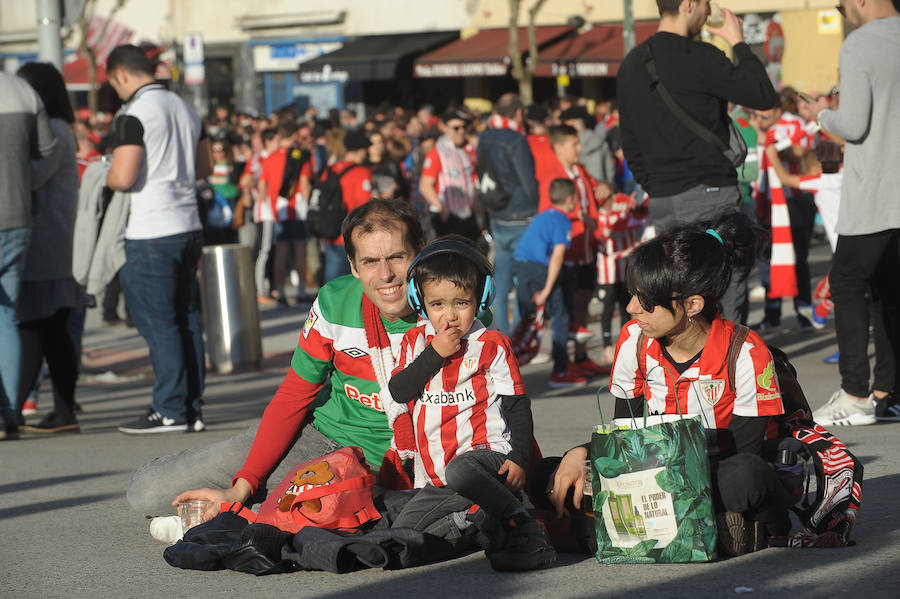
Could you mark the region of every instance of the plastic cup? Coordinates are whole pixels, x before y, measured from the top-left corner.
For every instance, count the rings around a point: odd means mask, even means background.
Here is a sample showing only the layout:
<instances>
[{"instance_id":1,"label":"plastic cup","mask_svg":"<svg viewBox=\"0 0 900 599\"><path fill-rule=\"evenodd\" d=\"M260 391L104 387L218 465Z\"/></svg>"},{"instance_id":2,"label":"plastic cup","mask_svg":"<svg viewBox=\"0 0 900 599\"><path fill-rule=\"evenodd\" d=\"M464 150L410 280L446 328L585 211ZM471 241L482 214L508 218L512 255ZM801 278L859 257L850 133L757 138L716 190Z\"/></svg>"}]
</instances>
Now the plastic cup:
<instances>
[{"instance_id":1,"label":"plastic cup","mask_svg":"<svg viewBox=\"0 0 900 599\"><path fill-rule=\"evenodd\" d=\"M723 26L725 21L724 13L722 9L718 4L714 2L710 4L710 14L706 22L706 26L714 28L719 28Z\"/></svg>"},{"instance_id":2,"label":"plastic cup","mask_svg":"<svg viewBox=\"0 0 900 599\"><path fill-rule=\"evenodd\" d=\"M587 496L593 497L592 482L592 478L591 465L590 460L585 460L583 465L584 471L584 483L583 494Z\"/></svg>"},{"instance_id":3,"label":"plastic cup","mask_svg":"<svg viewBox=\"0 0 900 599\"><path fill-rule=\"evenodd\" d=\"M189 529L204 522L204 515L208 508L212 506L212 502L201 500L191 500L193 501L180 502L177 508L178 516L181 518L183 531L185 532Z\"/></svg>"}]
</instances>

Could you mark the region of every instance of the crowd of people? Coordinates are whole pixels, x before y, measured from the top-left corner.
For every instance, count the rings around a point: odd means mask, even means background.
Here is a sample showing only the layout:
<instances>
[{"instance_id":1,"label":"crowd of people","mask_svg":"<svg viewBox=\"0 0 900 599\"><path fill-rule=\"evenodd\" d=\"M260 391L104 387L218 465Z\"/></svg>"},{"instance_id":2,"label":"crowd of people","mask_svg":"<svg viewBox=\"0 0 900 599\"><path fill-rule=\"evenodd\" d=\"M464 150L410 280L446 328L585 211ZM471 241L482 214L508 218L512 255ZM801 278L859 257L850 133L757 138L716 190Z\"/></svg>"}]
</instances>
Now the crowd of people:
<instances>
[{"instance_id":1,"label":"crowd of people","mask_svg":"<svg viewBox=\"0 0 900 599\"><path fill-rule=\"evenodd\" d=\"M15 438L41 355L49 362L55 395L55 411L28 430L47 433L77 431L74 379L85 301L71 274L33 263L27 241L68 245L73 224L75 158L110 151L104 183L130 196L121 280L129 316L147 341L156 380L150 412L118 428L127 435L202 430L203 340L199 330L196 270L202 244L243 243L254 251L257 301L302 306L308 313L287 375L257 425L232 439L157 459L136 472L127 493L131 505L143 515L163 515L180 499L210 500L209 519L225 504L258 501L279 464L298 464L343 446L361 446L368 463L396 482L397 456L412 459L415 488L394 524L459 537L474 523L473 503L500 525L488 555L497 570L535 569L556 561L545 530L524 508L520 495L531 467L533 432L529 402L509 336L539 310L550 320L552 356L550 387L576 387L609 372L618 409L707 415L706 427L731 440L712 444L716 509L723 514L719 541L730 556L778 544L790 533L787 508L760 450L769 419L784 412L777 380L763 376L773 360L760 334L781 326L781 298L793 297L799 328L821 328L833 306L840 351L841 388L813 417L821 425L863 425L900 417L893 391L897 303L898 213L888 199L898 187L892 165L900 79L895 66L874 59L896 51L900 17L889 0L841 0L840 9L857 28L842 50L840 87L815 99L787 87L778 93L743 38L741 21L728 9L715 33L732 45L736 62L696 38L710 13L709 1L659 0L660 31L630 52L620 69L617 101L569 97L525 107L516 94L504 94L488 115L458 105L436 115L434 108L379 107L361 121L350 111L280 110L269 118L219 109L204 123L182 100L153 81L152 63L133 45L114 49L106 68L111 83L124 104L103 138L52 99L59 72L39 65L0 81L18 94L16 113L37 121L39 136L20 145L38 149L25 187L38 190L33 231L26 202L7 209L2 240L16 249L15 293L3 278L13 312L4 307L4 345L21 335L21 364L2 359L6 437ZM564 514L580 503L586 449L579 446L531 478L531 498ZM757 267L766 290L765 317L743 341L734 380L702 394L691 381L728 377L724 351L749 312L747 273ZM814 293L807 257L818 213L835 253L829 288ZM346 215L338 235L315 237L310 214L329 198L338 198ZM601 303L602 355L589 356L589 305L595 297ZM867 349L870 312L880 347L874 390L870 389ZM15 316L16 295L35 298ZM43 96L46 115L22 80ZM656 379L646 374L658 365L671 374ZM48 194L66 195L66 202L41 201ZM325 403L312 403L330 381ZM611 328L618 307L622 331Z\"/></svg>"}]
</instances>

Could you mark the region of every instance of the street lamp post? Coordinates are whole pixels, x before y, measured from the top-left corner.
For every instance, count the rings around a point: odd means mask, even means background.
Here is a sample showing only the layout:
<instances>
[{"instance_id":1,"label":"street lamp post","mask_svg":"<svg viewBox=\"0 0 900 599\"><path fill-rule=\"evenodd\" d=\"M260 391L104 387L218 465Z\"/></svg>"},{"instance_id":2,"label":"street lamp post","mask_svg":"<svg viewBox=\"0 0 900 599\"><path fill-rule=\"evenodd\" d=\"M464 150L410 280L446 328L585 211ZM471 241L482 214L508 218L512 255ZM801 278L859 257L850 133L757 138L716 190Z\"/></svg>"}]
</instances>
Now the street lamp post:
<instances>
[{"instance_id":1,"label":"street lamp post","mask_svg":"<svg viewBox=\"0 0 900 599\"><path fill-rule=\"evenodd\" d=\"M37 20L37 34L39 50L38 55L38 61L49 62L62 71L62 46L60 33L61 23L61 3L57 0L37 0L36 8Z\"/></svg>"},{"instance_id":2,"label":"street lamp post","mask_svg":"<svg viewBox=\"0 0 900 599\"><path fill-rule=\"evenodd\" d=\"M626 55L635 46L634 20L632 6L632 0L623 0L623 29L624 51Z\"/></svg>"}]
</instances>

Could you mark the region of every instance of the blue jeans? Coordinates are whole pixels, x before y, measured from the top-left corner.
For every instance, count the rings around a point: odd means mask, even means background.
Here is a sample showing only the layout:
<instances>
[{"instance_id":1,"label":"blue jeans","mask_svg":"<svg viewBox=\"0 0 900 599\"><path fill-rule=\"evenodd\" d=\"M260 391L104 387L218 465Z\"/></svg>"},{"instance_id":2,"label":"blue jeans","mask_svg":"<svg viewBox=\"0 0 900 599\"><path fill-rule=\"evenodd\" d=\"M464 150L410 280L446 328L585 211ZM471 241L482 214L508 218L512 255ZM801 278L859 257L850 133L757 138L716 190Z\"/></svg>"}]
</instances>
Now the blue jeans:
<instances>
[{"instance_id":1,"label":"blue jeans","mask_svg":"<svg viewBox=\"0 0 900 599\"><path fill-rule=\"evenodd\" d=\"M0 411L6 423L11 424L15 422L15 418L21 363L21 345L16 320L17 303L26 254L29 244L31 233L30 228L16 228L0 231Z\"/></svg>"},{"instance_id":2,"label":"blue jeans","mask_svg":"<svg viewBox=\"0 0 900 599\"><path fill-rule=\"evenodd\" d=\"M567 339L570 321L569 312L566 307L560 282L558 279L547 301L545 312L545 318L550 318L551 323L553 370L554 374L565 374L568 368ZM548 267L535 262L515 260L513 267L516 279L518 306L522 315L535 313L536 307L532 301L533 295L544 288Z\"/></svg>"},{"instance_id":3,"label":"blue jeans","mask_svg":"<svg viewBox=\"0 0 900 599\"><path fill-rule=\"evenodd\" d=\"M324 282L326 283L341 276L351 273L350 266L344 245L337 245L330 243L325 243L325 249Z\"/></svg>"},{"instance_id":4,"label":"blue jeans","mask_svg":"<svg viewBox=\"0 0 900 599\"><path fill-rule=\"evenodd\" d=\"M514 302L513 309L513 318L511 323L508 314L508 296L513 286L512 280L513 276L512 268L514 260L513 256L516 246L527 228L527 225L506 225L496 222L492 222L491 229L493 237L495 254L494 261L494 277L496 294L492 306L493 317L498 329L504 334L509 336L520 318L519 307Z\"/></svg>"},{"instance_id":5,"label":"blue jeans","mask_svg":"<svg viewBox=\"0 0 900 599\"><path fill-rule=\"evenodd\" d=\"M154 239L126 240L126 263L121 272L120 277L132 318L139 332L148 344L155 380L153 392L153 405L157 412L178 422L191 422L200 417L205 374L204 344L199 319L199 293L196 272L202 249L202 232L196 231Z\"/></svg>"}]
</instances>

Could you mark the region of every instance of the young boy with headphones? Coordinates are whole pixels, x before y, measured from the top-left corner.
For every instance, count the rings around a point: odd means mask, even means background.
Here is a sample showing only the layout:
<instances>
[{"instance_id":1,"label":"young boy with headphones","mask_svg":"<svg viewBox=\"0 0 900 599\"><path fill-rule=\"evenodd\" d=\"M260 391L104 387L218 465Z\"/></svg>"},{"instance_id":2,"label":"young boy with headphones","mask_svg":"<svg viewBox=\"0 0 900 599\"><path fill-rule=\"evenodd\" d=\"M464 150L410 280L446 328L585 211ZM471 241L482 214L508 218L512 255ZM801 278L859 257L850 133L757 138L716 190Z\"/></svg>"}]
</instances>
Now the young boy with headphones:
<instances>
[{"instance_id":1,"label":"young boy with headphones","mask_svg":"<svg viewBox=\"0 0 900 599\"><path fill-rule=\"evenodd\" d=\"M488 552L492 567L499 571L526 570L548 567L557 557L542 525L528 515L520 499L533 442L533 426L530 405L509 339L499 331L487 329L494 291L491 264L467 239L449 235L430 244L418 255L407 273L409 302L425 322L407 332L401 344L400 356L388 388L394 402L411 405L415 439L417 487L428 481L393 523L440 535L436 527L475 504L503 527L491 540Z\"/></svg>"}]
</instances>

